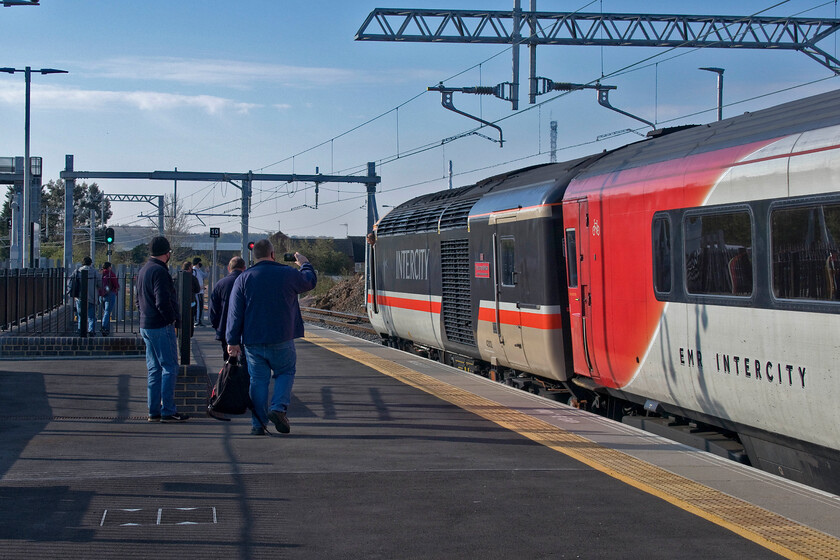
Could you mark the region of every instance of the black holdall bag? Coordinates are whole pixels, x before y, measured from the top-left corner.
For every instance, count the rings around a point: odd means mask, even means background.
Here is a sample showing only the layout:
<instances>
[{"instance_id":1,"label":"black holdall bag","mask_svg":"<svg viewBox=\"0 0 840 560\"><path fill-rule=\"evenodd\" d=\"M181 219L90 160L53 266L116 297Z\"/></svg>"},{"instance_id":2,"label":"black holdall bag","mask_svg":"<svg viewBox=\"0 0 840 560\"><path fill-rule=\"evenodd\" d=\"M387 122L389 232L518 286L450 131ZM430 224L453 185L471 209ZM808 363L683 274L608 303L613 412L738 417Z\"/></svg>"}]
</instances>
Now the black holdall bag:
<instances>
[{"instance_id":1,"label":"black holdall bag","mask_svg":"<svg viewBox=\"0 0 840 560\"><path fill-rule=\"evenodd\" d=\"M225 421L231 420L221 415L227 414L238 415L246 413L252 406L249 391L250 380L246 363L239 363L236 357L231 356L220 371L215 385L210 394L208 409L208 415L214 418Z\"/></svg>"}]
</instances>

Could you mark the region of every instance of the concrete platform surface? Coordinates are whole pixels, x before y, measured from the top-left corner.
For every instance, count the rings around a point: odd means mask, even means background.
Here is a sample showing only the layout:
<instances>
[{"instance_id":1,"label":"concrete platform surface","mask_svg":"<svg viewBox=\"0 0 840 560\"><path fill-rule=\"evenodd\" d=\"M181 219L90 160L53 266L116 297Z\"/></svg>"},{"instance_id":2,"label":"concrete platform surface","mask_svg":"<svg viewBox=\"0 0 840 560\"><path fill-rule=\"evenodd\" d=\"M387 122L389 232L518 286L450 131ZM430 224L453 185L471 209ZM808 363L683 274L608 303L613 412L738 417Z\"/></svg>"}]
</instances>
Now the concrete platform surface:
<instances>
[{"instance_id":1,"label":"concrete platform surface","mask_svg":"<svg viewBox=\"0 0 840 560\"><path fill-rule=\"evenodd\" d=\"M142 358L0 361L0 558L649 558L777 558L789 555L787 549L773 548L582 462L550 446L376 369L332 351L325 339L396 359L393 369L407 367L469 387L518 413L526 410L535 418L588 430L592 445L574 440L581 453L613 442L650 457L662 445L674 452L674 469L692 470L713 459L694 460L694 453L651 437L591 417L413 357L314 329L317 339L298 341L298 370L290 416L292 434L252 437L247 416L226 423L204 417L176 425L146 422L146 367ZM221 367L220 351L210 328L197 328L194 340L204 365L212 374ZM821 507L839 509L833 497L798 489L809 497L822 496ZM763 475L748 479L760 486Z\"/></svg>"}]
</instances>

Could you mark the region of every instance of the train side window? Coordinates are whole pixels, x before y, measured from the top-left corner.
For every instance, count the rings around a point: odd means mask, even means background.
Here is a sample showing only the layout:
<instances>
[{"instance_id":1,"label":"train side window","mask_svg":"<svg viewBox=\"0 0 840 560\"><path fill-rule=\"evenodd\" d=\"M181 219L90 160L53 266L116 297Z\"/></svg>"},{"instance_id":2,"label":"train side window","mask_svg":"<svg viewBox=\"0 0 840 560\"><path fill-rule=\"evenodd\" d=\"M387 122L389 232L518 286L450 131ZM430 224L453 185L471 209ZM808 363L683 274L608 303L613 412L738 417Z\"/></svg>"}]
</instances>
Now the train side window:
<instances>
[{"instance_id":1,"label":"train side window","mask_svg":"<svg viewBox=\"0 0 840 560\"><path fill-rule=\"evenodd\" d=\"M840 204L820 204L771 210L770 217L772 264L772 286L775 297L779 299L840 300L840 267L838 245L840 238Z\"/></svg>"},{"instance_id":2,"label":"train side window","mask_svg":"<svg viewBox=\"0 0 840 560\"><path fill-rule=\"evenodd\" d=\"M655 292L659 293L670 293L672 288L672 255L671 224L668 216L658 216L653 218L652 231L653 275Z\"/></svg>"},{"instance_id":3,"label":"train side window","mask_svg":"<svg viewBox=\"0 0 840 560\"><path fill-rule=\"evenodd\" d=\"M567 229L565 232L565 246L568 280L568 286L571 288L578 288L578 258L576 244L576 233L575 229Z\"/></svg>"},{"instance_id":4,"label":"train side window","mask_svg":"<svg viewBox=\"0 0 840 560\"><path fill-rule=\"evenodd\" d=\"M511 287L515 285L515 273L514 266L515 260L514 241L514 237L504 237L500 239L500 260L501 284L507 287Z\"/></svg>"},{"instance_id":5,"label":"train side window","mask_svg":"<svg viewBox=\"0 0 840 560\"><path fill-rule=\"evenodd\" d=\"M752 234L752 220L748 211L728 211L723 212L686 215L684 223L686 289L691 294L749 296L753 293Z\"/></svg>"}]
</instances>

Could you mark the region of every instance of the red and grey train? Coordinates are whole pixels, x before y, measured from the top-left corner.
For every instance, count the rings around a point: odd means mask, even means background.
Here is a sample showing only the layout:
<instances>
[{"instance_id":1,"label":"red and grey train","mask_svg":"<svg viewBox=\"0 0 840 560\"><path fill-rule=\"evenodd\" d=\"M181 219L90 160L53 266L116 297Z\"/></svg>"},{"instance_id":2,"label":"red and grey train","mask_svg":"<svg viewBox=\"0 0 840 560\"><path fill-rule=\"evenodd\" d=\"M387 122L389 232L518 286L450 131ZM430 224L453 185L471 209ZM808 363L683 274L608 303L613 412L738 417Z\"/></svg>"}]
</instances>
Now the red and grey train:
<instances>
[{"instance_id":1,"label":"red and grey train","mask_svg":"<svg viewBox=\"0 0 840 560\"><path fill-rule=\"evenodd\" d=\"M395 208L377 223L375 241L369 253L367 310L372 324L387 344L429 353L431 357L495 379L571 394L575 402L618 418L625 414L660 414L717 427L739 439L752 465L840 494L840 190L840 90L709 124L658 131L641 141L617 149L563 163L539 165L505 173L465 187L420 196Z\"/></svg>"}]
</instances>

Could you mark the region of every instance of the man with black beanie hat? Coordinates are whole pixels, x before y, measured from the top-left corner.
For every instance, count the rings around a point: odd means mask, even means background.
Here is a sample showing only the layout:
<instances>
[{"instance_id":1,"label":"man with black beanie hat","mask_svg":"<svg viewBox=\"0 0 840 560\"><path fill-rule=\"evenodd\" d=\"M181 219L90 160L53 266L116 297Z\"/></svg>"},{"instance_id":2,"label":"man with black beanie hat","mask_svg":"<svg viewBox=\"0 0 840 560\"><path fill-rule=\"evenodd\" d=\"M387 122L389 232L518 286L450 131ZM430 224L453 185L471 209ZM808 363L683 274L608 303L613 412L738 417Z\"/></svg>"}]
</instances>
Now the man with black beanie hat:
<instances>
[{"instance_id":1,"label":"man with black beanie hat","mask_svg":"<svg viewBox=\"0 0 840 560\"><path fill-rule=\"evenodd\" d=\"M146 357L148 372L148 405L150 422L181 422L188 419L188 415L177 412L174 400L174 393L178 370L177 344L175 330L179 322L178 307L175 286L169 273L167 264L171 257L171 248L167 239L161 236L153 238L150 244L151 257L138 273L137 282L137 294L140 311L140 331L146 345Z\"/></svg>"}]
</instances>

